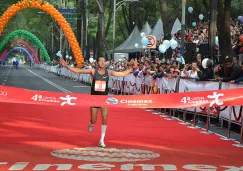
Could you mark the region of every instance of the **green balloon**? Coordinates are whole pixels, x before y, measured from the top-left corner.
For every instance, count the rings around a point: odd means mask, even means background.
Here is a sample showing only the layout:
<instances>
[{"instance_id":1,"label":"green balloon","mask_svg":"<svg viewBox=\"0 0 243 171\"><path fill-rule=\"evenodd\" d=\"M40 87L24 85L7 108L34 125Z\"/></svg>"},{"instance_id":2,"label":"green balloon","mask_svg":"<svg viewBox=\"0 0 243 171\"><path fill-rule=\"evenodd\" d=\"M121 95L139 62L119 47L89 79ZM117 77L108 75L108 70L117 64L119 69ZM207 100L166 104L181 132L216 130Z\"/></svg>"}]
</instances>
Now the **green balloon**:
<instances>
[{"instance_id":1,"label":"green balloon","mask_svg":"<svg viewBox=\"0 0 243 171\"><path fill-rule=\"evenodd\" d=\"M48 62L50 62L50 58L44 46L38 38L33 34L25 30L17 30L15 31L10 34L1 42L0 47L0 52L1 52L3 48L7 43L7 42L15 37L15 36L20 34L21 35L27 36L29 38L35 42L41 50L41 51L45 58L46 62L50 63Z\"/></svg>"}]
</instances>

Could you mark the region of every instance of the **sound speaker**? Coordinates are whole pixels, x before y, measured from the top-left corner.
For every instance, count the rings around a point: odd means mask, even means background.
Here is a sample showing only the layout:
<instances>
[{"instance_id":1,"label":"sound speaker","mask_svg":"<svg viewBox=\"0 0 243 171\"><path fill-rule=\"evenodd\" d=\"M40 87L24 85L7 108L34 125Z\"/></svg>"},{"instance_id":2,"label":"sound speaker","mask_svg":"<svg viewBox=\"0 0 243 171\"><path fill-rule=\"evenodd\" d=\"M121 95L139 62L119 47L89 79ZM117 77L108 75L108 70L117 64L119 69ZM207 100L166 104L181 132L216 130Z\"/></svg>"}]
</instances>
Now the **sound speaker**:
<instances>
[{"instance_id":1,"label":"sound speaker","mask_svg":"<svg viewBox=\"0 0 243 171\"><path fill-rule=\"evenodd\" d=\"M208 52L209 54L209 49L208 44L201 44L199 47L199 52L201 55L202 59L207 58L208 54L209 56Z\"/></svg>"},{"instance_id":2,"label":"sound speaker","mask_svg":"<svg viewBox=\"0 0 243 171\"><path fill-rule=\"evenodd\" d=\"M184 57L185 59L185 63L187 63L191 64L196 58L196 44L194 43L186 43L186 49Z\"/></svg>"}]
</instances>

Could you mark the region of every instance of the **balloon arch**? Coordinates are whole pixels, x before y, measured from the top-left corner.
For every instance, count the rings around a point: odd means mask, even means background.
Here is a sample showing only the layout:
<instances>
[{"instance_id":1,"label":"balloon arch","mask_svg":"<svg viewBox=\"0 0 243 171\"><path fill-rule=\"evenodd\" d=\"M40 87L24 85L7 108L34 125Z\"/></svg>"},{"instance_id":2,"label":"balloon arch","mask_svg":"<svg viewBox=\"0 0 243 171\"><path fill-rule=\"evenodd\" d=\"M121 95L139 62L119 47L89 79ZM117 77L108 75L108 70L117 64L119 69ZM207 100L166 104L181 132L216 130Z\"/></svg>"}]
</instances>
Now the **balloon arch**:
<instances>
[{"instance_id":1,"label":"balloon arch","mask_svg":"<svg viewBox=\"0 0 243 171\"><path fill-rule=\"evenodd\" d=\"M46 62L50 62L50 58L44 46L38 38L33 34L25 30L17 30L13 32L6 37L0 45L0 51L2 51L2 50L8 41L13 38L17 35L19 34L24 35L28 37L34 41L35 41L35 42L40 48L43 55L45 56Z\"/></svg>"},{"instance_id":2,"label":"balloon arch","mask_svg":"<svg viewBox=\"0 0 243 171\"><path fill-rule=\"evenodd\" d=\"M84 59L80 48L76 38L70 26L66 20L58 10L47 2L45 2L42 0L22 0L8 8L1 17L0 20L0 35L1 35L10 19L18 13L18 12L23 10L27 8L37 8L46 12L52 16L58 23L62 29L65 35L66 36L71 47L77 63L78 67L81 67L84 61Z\"/></svg>"},{"instance_id":3,"label":"balloon arch","mask_svg":"<svg viewBox=\"0 0 243 171\"><path fill-rule=\"evenodd\" d=\"M8 52L8 50L5 50L0 57L0 61L2 61L4 57Z\"/></svg>"},{"instance_id":4,"label":"balloon arch","mask_svg":"<svg viewBox=\"0 0 243 171\"><path fill-rule=\"evenodd\" d=\"M22 45L24 45L28 50L29 51L31 52L35 60L35 63L39 64L39 60L37 56L35 50L34 52L33 48L31 48L29 44L23 41L17 41L17 44Z\"/></svg>"},{"instance_id":5,"label":"balloon arch","mask_svg":"<svg viewBox=\"0 0 243 171\"><path fill-rule=\"evenodd\" d=\"M12 49L4 56L4 57L2 61L3 62L7 61L6 60L13 51L20 51L20 50L24 51L30 60L31 61L33 62L33 57L31 55L25 48L21 47L16 47Z\"/></svg>"}]
</instances>

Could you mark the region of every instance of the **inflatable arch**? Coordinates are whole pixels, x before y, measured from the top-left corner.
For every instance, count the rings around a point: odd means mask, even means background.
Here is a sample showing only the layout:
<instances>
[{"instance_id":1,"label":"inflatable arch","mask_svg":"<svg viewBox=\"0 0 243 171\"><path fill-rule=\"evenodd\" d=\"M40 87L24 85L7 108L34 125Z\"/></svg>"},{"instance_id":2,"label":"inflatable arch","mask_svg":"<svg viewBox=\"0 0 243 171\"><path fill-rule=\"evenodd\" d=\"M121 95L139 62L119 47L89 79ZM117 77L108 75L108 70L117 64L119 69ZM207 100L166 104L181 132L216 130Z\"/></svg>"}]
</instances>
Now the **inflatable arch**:
<instances>
[{"instance_id":1,"label":"inflatable arch","mask_svg":"<svg viewBox=\"0 0 243 171\"><path fill-rule=\"evenodd\" d=\"M5 50L2 54L0 58L0 61L2 61L4 57L7 53L9 51Z\"/></svg>"},{"instance_id":2,"label":"inflatable arch","mask_svg":"<svg viewBox=\"0 0 243 171\"><path fill-rule=\"evenodd\" d=\"M46 12L52 16L58 23L62 29L65 35L66 36L71 47L78 66L79 67L81 67L84 61L84 60L81 49L80 48L77 40L70 26L66 20L59 11L47 2L44 2L44 0L22 0L8 8L1 17L0 20L0 37L2 33L7 24L13 16L15 16L18 12L23 10L27 8L37 8Z\"/></svg>"},{"instance_id":3,"label":"inflatable arch","mask_svg":"<svg viewBox=\"0 0 243 171\"><path fill-rule=\"evenodd\" d=\"M33 34L25 30L17 30L13 32L6 37L0 45L0 53L4 47L9 40L15 37L15 36L19 34L24 35L28 37L34 41L40 48L42 53L44 56L46 60L46 62L50 62L50 58L44 46L38 38Z\"/></svg>"},{"instance_id":4,"label":"inflatable arch","mask_svg":"<svg viewBox=\"0 0 243 171\"><path fill-rule=\"evenodd\" d=\"M22 45L24 45L32 54L35 59L35 61L38 65L39 64L39 60L35 52L29 45L29 44L23 41L17 41L17 44ZM2 61L4 57L7 53L9 51L5 50L0 57L0 61Z\"/></svg>"},{"instance_id":5,"label":"inflatable arch","mask_svg":"<svg viewBox=\"0 0 243 171\"><path fill-rule=\"evenodd\" d=\"M35 52L29 45L29 44L23 41L17 41L17 44L22 45L24 45L27 49L28 50L31 52L35 60L35 63L39 64L39 60Z\"/></svg>"},{"instance_id":6,"label":"inflatable arch","mask_svg":"<svg viewBox=\"0 0 243 171\"><path fill-rule=\"evenodd\" d=\"M12 49L11 49L4 57L2 61L3 62L5 62L9 55L14 51L20 51L20 50L24 51L30 60L30 61L34 62L33 59L33 57L31 55L25 48L21 47L16 47Z\"/></svg>"}]
</instances>

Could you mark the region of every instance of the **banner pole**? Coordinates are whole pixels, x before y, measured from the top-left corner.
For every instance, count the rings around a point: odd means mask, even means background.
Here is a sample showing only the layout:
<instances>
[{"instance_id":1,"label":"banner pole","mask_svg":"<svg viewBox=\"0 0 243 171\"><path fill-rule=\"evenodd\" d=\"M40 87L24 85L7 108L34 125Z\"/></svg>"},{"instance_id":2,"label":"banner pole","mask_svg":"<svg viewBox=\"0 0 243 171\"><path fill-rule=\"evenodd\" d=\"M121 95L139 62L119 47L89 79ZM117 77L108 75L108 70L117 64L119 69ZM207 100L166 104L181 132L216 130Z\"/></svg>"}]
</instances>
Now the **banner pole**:
<instances>
[{"instance_id":1,"label":"banner pole","mask_svg":"<svg viewBox=\"0 0 243 171\"><path fill-rule=\"evenodd\" d=\"M240 143L234 144L233 145L233 146L243 148L243 119L241 115L241 124L240 137Z\"/></svg>"},{"instance_id":2,"label":"banner pole","mask_svg":"<svg viewBox=\"0 0 243 171\"><path fill-rule=\"evenodd\" d=\"M243 119L241 115L241 125L240 138L240 144L242 144L243 146L243 141L242 143L243 139Z\"/></svg>"},{"instance_id":3,"label":"banner pole","mask_svg":"<svg viewBox=\"0 0 243 171\"><path fill-rule=\"evenodd\" d=\"M185 109L183 113L183 121L178 124L185 125L191 124L187 122L186 119L187 109Z\"/></svg>"},{"instance_id":4,"label":"banner pole","mask_svg":"<svg viewBox=\"0 0 243 171\"><path fill-rule=\"evenodd\" d=\"M194 114L193 123L193 127L196 127L196 120L197 116L196 107L194 109Z\"/></svg>"},{"instance_id":5,"label":"banner pole","mask_svg":"<svg viewBox=\"0 0 243 171\"><path fill-rule=\"evenodd\" d=\"M170 107L169 112L169 116L164 118L166 120L175 120L172 116L172 109Z\"/></svg>"},{"instance_id":6,"label":"banner pole","mask_svg":"<svg viewBox=\"0 0 243 171\"><path fill-rule=\"evenodd\" d=\"M201 132L203 134L215 134L213 132L209 131L209 126L210 112L210 107L208 107L207 117L206 126L206 130Z\"/></svg>"},{"instance_id":7,"label":"banner pole","mask_svg":"<svg viewBox=\"0 0 243 171\"><path fill-rule=\"evenodd\" d=\"M209 125L210 111L210 107L208 107L207 119L206 126L206 132L210 131L209 130Z\"/></svg>"},{"instance_id":8,"label":"banner pole","mask_svg":"<svg viewBox=\"0 0 243 171\"><path fill-rule=\"evenodd\" d=\"M220 140L229 141L235 141L235 139L230 138L231 134L230 135L231 131L230 133L231 127L231 116L233 107L231 105L229 112L228 128L227 133L227 137L220 138L222 139Z\"/></svg>"},{"instance_id":9,"label":"banner pole","mask_svg":"<svg viewBox=\"0 0 243 171\"><path fill-rule=\"evenodd\" d=\"M161 117L167 117L166 114L166 108L164 108L164 113L161 113L163 114L159 116ZM165 89L163 94L167 94L167 89Z\"/></svg>"},{"instance_id":10,"label":"banner pole","mask_svg":"<svg viewBox=\"0 0 243 171\"><path fill-rule=\"evenodd\" d=\"M175 119L175 110L177 109L173 109L173 116Z\"/></svg>"},{"instance_id":11,"label":"banner pole","mask_svg":"<svg viewBox=\"0 0 243 171\"><path fill-rule=\"evenodd\" d=\"M193 124L192 126L188 126L188 128L194 129L198 129L201 127L196 126L197 110L195 109L197 109L195 106L194 111Z\"/></svg>"}]
</instances>

